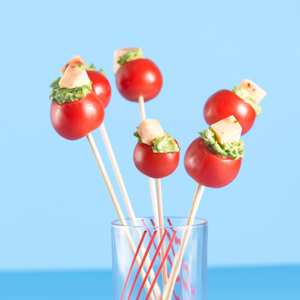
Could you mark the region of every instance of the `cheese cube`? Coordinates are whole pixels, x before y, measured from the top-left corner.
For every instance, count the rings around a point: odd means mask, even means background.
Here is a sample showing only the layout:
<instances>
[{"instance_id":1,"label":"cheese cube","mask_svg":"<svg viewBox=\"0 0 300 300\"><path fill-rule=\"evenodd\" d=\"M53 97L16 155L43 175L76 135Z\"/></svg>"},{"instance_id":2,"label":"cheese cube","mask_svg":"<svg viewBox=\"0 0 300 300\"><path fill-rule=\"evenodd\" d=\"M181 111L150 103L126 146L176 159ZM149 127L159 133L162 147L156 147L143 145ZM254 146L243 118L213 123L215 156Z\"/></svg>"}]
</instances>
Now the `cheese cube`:
<instances>
[{"instance_id":1,"label":"cheese cube","mask_svg":"<svg viewBox=\"0 0 300 300\"><path fill-rule=\"evenodd\" d=\"M137 49L137 48L130 47L126 47L124 48L118 49L114 51L114 57L113 70L114 74L116 74L118 70L120 67L120 65L116 62L119 60L120 56L124 55L125 54L130 51Z\"/></svg>"},{"instance_id":2,"label":"cheese cube","mask_svg":"<svg viewBox=\"0 0 300 300\"><path fill-rule=\"evenodd\" d=\"M85 85L87 85L91 82L88 76L86 71L80 68L72 66L68 66L62 78L60 79L59 83L59 87L68 89L77 87Z\"/></svg>"},{"instance_id":3,"label":"cheese cube","mask_svg":"<svg viewBox=\"0 0 300 300\"><path fill-rule=\"evenodd\" d=\"M215 134L217 139L220 144L223 144L227 142L229 143L238 142L240 138L242 130L241 126L235 118L234 116L231 116L211 125L211 127Z\"/></svg>"},{"instance_id":4,"label":"cheese cube","mask_svg":"<svg viewBox=\"0 0 300 300\"><path fill-rule=\"evenodd\" d=\"M267 93L263 90L260 87L250 80L246 79L243 79L241 83L240 82L239 87L242 87L246 90L251 93L253 100L254 100L258 103L260 103L266 95Z\"/></svg>"},{"instance_id":5,"label":"cheese cube","mask_svg":"<svg viewBox=\"0 0 300 300\"><path fill-rule=\"evenodd\" d=\"M165 133L160 124L158 120L154 119L146 119L142 121L142 122L137 128L137 130L141 138L142 142L149 145L150 147L153 143L154 139L163 137Z\"/></svg>"},{"instance_id":6,"label":"cheese cube","mask_svg":"<svg viewBox=\"0 0 300 300\"><path fill-rule=\"evenodd\" d=\"M74 66L80 64L84 65L83 66L88 68L89 67L81 57L77 55L76 55L59 71L63 74L64 74L66 70L69 65Z\"/></svg>"}]
</instances>

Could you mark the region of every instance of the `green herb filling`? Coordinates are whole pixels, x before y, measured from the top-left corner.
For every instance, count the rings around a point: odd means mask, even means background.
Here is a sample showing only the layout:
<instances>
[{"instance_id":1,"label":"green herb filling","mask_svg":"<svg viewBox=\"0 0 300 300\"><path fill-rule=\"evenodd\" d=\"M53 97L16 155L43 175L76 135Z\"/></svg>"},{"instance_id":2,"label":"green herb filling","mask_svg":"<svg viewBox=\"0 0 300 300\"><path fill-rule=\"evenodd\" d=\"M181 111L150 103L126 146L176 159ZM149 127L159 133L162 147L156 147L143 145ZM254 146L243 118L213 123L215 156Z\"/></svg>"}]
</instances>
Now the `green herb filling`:
<instances>
[{"instance_id":1,"label":"green herb filling","mask_svg":"<svg viewBox=\"0 0 300 300\"><path fill-rule=\"evenodd\" d=\"M138 59L143 58L143 50L142 48L138 48L131 51L129 51L123 55L118 58L120 59L116 62L120 65L121 65L132 60L134 60Z\"/></svg>"},{"instance_id":2,"label":"green herb filling","mask_svg":"<svg viewBox=\"0 0 300 300\"><path fill-rule=\"evenodd\" d=\"M154 153L162 153L175 152L179 152L180 150L179 146L178 145L175 141L171 135L165 132L164 136L163 137L154 139L153 144L151 147ZM143 143L137 130L133 135L138 138L138 142L141 143Z\"/></svg>"},{"instance_id":3,"label":"green herb filling","mask_svg":"<svg viewBox=\"0 0 300 300\"><path fill-rule=\"evenodd\" d=\"M231 158L235 160L241 157L243 157L245 151L244 142L242 141L232 143L228 143L220 144L219 143L216 138L214 131L210 128L207 129L199 133L201 138L205 140L205 145L217 154L221 156L222 157L227 157Z\"/></svg>"},{"instance_id":4,"label":"green herb filling","mask_svg":"<svg viewBox=\"0 0 300 300\"><path fill-rule=\"evenodd\" d=\"M61 88L53 88L53 89L49 97L52 102L56 102L57 103L62 104L66 102L73 102L85 97L85 96L91 92L92 88L92 82L90 81L89 85L84 85L82 86L69 89Z\"/></svg>"}]
</instances>

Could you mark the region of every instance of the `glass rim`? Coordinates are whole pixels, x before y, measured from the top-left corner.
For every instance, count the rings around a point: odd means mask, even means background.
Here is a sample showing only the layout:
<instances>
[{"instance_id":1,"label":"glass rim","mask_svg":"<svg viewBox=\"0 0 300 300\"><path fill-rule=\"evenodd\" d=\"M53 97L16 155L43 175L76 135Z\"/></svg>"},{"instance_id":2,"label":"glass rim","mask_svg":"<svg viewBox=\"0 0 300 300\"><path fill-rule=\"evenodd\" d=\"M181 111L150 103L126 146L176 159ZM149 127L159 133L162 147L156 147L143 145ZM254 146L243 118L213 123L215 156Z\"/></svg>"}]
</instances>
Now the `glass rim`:
<instances>
[{"instance_id":1,"label":"glass rim","mask_svg":"<svg viewBox=\"0 0 300 300\"><path fill-rule=\"evenodd\" d=\"M136 226L130 225L123 225L121 224L119 219L115 220L111 222L111 226L114 227L127 228L140 229L144 228L151 229L155 229L163 227L164 228L181 228L179 229L192 227L193 228L201 227L207 225L208 223L205 219L199 218L194 218L194 224L190 225L168 225L164 224L164 226L154 225L144 226L146 225L140 225ZM171 219L182 219L186 220L189 218L185 217L178 217L166 216L165 215L164 220ZM154 217L136 217L136 220L146 219L150 219L154 220ZM126 218L125 217L126 223L131 222L131 218Z\"/></svg>"}]
</instances>

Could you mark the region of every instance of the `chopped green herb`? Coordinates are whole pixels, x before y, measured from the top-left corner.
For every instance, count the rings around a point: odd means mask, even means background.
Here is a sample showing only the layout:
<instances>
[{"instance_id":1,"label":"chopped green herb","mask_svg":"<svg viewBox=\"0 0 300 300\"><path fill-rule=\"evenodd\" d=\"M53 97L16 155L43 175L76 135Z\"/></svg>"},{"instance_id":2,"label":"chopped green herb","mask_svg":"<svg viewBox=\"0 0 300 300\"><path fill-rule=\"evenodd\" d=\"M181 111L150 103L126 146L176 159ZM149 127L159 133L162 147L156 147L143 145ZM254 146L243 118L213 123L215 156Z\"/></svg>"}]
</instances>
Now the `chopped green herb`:
<instances>
[{"instance_id":1,"label":"chopped green herb","mask_svg":"<svg viewBox=\"0 0 300 300\"><path fill-rule=\"evenodd\" d=\"M178 145L175 141L171 135L165 132L164 136L163 137L154 139L153 144L151 147L154 153L162 153L175 152L179 152L180 150L179 146ZM144 144L143 143L138 132L139 131L137 131L133 133L134 136L138 138L138 142L142 144Z\"/></svg>"},{"instance_id":2,"label":"chopped green herb","mask_svg":"<svg viewBox=\"0 0 300 300\"><path fill-rule=\"evenodd\" d=\"M223 157L229 157L233 159L238 159L239 157L243 157L245 150L244 146L244 142L242 141L232 143L228 143L220 144L219 143L216 138L214 131L210 128L207 129L199 133L201 138L204 139L205 143L206 146L217 154Z\"/></svg>"},{"instance_id":3,"label":"chopped green herb","mask_svg":"<svg viewBox=\"0 0 300 300\"><path fill-rule=\"evenodd\" d=\"M84 97L91 92L92 88L92 82L90 81L89 85L84 85L82 86L69 89L61 88L53 88L53 89L49 97L52 102L56 102L57 103L62 104L66 102L73 102Z\"/></svg>"},{"instance_id":4,"label":"chopped green herb","mask_svg":"<svg viewBox=\"0 0 300 300\"><path fill-rule=\"evenodd\" d=\"M121 65L132 60L143 58L143 52L142 48L138 48L131 51L129 51L123 55L118 58L120 59L116 62L120 65Z\"/></svg>"}]
</instances>

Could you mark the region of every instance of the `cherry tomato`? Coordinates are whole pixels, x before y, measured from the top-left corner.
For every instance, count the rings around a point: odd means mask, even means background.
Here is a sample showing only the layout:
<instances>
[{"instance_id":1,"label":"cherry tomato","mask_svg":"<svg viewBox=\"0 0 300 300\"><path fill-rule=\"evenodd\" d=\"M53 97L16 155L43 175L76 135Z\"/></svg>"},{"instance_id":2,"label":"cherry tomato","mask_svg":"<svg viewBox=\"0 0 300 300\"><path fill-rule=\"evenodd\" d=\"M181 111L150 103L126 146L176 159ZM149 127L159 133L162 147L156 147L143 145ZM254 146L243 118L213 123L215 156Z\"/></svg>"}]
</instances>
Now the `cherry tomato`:
<instances>
[{"instance_id":1,"label":"cherry tomato","mask_svg":"<svg viewBox=\"0 0 300 300\"><path fill-rule=\"evenodd\" d=\"M154 153L151 147L146 144L142 144L138 142L134 150L134 154L133 156L134 162L138 170L145 175L152 178L162 178L167 176L173 173L179 164L180 152L156 153Z\"/></svg>"},{"instance_id":2,"label":"cherry tomato","mask_svg":"<svg viewBox=\"0 0 300 300\"><path fill-rule=\"evenodd\" d=\"M89 77L92 82L92 89L93 91L98 97L101 101L105 108L106 108L110 101L111 95L111 87L109 82L105 76L99 72L92 70L88 70L87 73Z\"/></svg>"},{"instance_id":3,"label":"cherry tomato","mask_svg":"<svg viewBox=\"0 0 300 300\"><path fill-rule=\"evenodd\" d=\"M192 142L188 148L185 154L184 161L184 165L187 172L196 182L200 184L208 187L217 188L223 187L227 185L234 180L238 173L241 165L242 159L241 157L236 160L230 159L232 158L222 157L215 153L206 146L203 139L199 137Z\"/></svg>"},{"instance_id":4,"label":"cherry tomato","mask_svg":"<svg viewBox=\"0 0 300 300\"><path fill-rule=\"evenodd\" d=\"M85 136L92 131L99 127L102 123L104 118L105 110L103 104L95 94L92 91L83 98L73 102L67 102L60 104L53 102L51 103L50 114L51 121L54 128L58 134L65 138L70 140L74 140L79 139Z\"/></svg>"},{"instance_id":5,"label":"cherry tomato","mask_svg":"<svg viewBox=\"0 0 300 300\"><path fill-rule=\"evenodd\" d=\"M210 125L230 116L233 115L237 120L242 127L242 135L249 131L255 121L256 115L255 111L252 106L247 103L239 97L234 93L228 90L220 90L212 95L207 101L204 107L204 117L206 122Z\"/></svg>"},{"instance_id":6,"label":"cherry tomato","mask_svg":"<svg viewBox=\"0 0 300 300\"><path fill-rule=\"evenodd\" d=\"M150 100L157 96L161 89L162 85L162 75L160 71L156 65L152 61L148 59L137 59L125 63L121 66L117 72L116 77L116 84L119 91L123 97L130 101L138 102L139 96L143 96L145 102Z\"/></svg>"}]
</instances>

